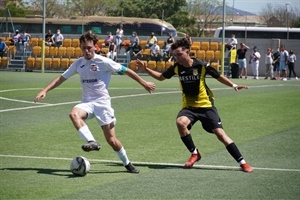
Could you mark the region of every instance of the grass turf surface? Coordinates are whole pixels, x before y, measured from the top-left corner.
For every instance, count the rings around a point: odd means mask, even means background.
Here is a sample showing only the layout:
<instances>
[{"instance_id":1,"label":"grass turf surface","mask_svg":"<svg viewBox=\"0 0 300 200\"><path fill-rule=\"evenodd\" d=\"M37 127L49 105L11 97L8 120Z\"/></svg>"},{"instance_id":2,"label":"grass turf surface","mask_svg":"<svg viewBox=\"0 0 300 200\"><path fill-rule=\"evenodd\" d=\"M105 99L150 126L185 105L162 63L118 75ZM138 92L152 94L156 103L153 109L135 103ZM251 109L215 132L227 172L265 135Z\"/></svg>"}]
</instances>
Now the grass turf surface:
<instances>
[{"instance_id":1,"label":"grass turf surface","mask_svg":"<svg viewBox=\"0 0 300 200\"><path fill-rule=\"evenodd\" d=\"M84 142L78 135L68 117L69 110L82 98L80 84L77 76L73 77L58 88L49 93L43 104L33 104L32 101L38 91L59 74L51 73L42 74L36 73L0 72L0 117L1 121L0 146L0 199L177 199L298 199L300 194L300 149L299 145L300 133L300 81L234 80L235 84L247 84L251 89L237 92L208 77L207 83L215 95L215 101L225 130L235 142L246 159L255 168L255 172L249 174L239 171L238 166L215 136L204 131L199 123L193 127L192 134L195 143L202 153L203 158L194 169L182 169L183 163L188 159L189 155L178 135L175 124L175 118L181 106L181 94L178 88L178 79L176 78L162 82L155 81L149 76L143 76L147 80L154 81L158 89L150 95L136 83L126 76L113 75L110 87L112 103L117 119L116 131L118 137L122 142L132 162L138 166L141 172L137 175L127 173L110 147L105 143L103 135L95 120L89 120L88 124L95 137L102 145L100 152L83 152L80 147ZM72 158L79 155L87 157L91 163L91 172L86 177L74 177L68 169Z\"/></svg>"}]
</instances>

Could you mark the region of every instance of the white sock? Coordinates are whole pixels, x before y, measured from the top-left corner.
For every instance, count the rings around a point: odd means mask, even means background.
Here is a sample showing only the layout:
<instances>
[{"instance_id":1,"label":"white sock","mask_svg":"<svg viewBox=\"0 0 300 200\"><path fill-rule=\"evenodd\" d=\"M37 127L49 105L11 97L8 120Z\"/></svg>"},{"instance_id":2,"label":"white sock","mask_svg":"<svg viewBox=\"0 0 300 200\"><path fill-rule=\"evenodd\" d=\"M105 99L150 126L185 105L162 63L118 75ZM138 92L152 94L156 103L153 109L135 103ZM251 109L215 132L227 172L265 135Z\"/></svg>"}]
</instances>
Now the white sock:
<instances>
[{"instance_id":1,"label":"white sock","mask_svg":"<svg viewBox=\"0 0 300 200\"><path fill-rule=\"evenodd\" d=\"M127 156L126 151L126 150L122 147L120 151L117 152L116 150L116 153L120 159L123 163L124 166L128 165L130 162Z\"/></svg>"},{"instance_id":2,"label":"white sock","mask_svg":"<svg viewBox=\"0 0 300 200\"><path fill-rule=\"evenodd\" d=\"M92 134L87 125L85 125L79 129L78 132L81 138L82 138L87 142L92 141L96 141Z\"/></svg>"},{"instance_id":3,"label":"white sock","mask_svg":"<svg viewBox=\"0 0 300 200\"><path fill-rule=\"evenodd\" d=\"M192 153L193 154L198 154L198 152L196 148L195 149Z\"/></svg>"},{"instance_id":4,"label":"white sock","mask_svg":"<svg viewBox=\"0 0 300 200\"><path fill-rule=\"evenodd\" d=\"M243 159L238 163L241 165L246 163L247 162Z\"/></svg>"}]
</instances>

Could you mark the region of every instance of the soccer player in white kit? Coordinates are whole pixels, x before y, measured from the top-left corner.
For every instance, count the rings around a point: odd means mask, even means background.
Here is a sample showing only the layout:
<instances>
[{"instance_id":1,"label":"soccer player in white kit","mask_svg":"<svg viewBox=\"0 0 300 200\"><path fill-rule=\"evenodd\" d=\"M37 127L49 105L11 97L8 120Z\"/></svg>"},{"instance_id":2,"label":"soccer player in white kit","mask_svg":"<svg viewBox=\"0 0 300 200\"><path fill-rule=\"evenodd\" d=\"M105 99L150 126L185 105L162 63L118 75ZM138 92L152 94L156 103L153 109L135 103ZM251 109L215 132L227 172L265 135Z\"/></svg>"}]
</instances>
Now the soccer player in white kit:
<instances>
[{"instance_id":1,"label":"soccer player in white kit","mask_svg":"<svg viewBox=\"0 0 300 200\"><path fill-rule=\"evenodd\" d=\"M95 44L97 44L98 38L98 36L89 31L80 36L80 47L83 53L83 57L78 58L65 72L53 80L35 96L34 103L43 100L46 96L47 92L57 87L73 75L77 73L80 75L80 79L82 86L82 101L72 109L69 115L80 136L88 143L81 146L84 151L91 151L95 150L99 151L100 145L94 138L85 121L86 120L95 117L102 129L106 140L118 156L127 170L131 173L139 173L139 170L131 163L121 142L117 138L115 132L115 125L116 119L114 115L114 111L111 105L111 99L108 91L108 87L112 73L122 74L126 74L145 88L150 93L155 90L155 84L152 82L147 82L130 69L108 58L95 54Z\"/></svg>"}]
</instances>

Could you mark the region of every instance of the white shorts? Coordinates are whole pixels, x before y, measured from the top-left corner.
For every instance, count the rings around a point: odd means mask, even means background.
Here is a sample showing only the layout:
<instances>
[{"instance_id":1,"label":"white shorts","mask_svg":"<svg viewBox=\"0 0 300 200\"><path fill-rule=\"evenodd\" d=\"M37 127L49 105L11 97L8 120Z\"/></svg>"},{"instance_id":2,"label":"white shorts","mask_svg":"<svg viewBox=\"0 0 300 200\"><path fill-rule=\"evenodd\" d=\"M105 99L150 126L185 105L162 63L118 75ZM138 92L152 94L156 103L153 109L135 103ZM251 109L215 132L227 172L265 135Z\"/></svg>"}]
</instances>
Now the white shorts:
<instances>
[{"instance_id":1,"label":"white shorts","mask_svg":"<svg viewBox=\"0 0 300 200\"><path fill-rule=\"evenodd\" d=\"M239 68L241 69L242 68L247 68L247 65L246 58L242 59L238 59Z\"/></svg>"},{"instance_id":2,"label":"white shorts","mask_svg":"<svg viewBox=\"0 0 300 200\"><path fill-rule=\"evenodd\" d=\"M116 123L116 119L114 115L114 110L111 106L111 105L110 101L105 101L99 102L91 101L93 102L81 103L77 104L75 107L83 110L88 113L87 119L91 119L91 118L95 117L97 121L100 126L111 124L113 121L114 125Z\"/></svg>"}]
</instances>

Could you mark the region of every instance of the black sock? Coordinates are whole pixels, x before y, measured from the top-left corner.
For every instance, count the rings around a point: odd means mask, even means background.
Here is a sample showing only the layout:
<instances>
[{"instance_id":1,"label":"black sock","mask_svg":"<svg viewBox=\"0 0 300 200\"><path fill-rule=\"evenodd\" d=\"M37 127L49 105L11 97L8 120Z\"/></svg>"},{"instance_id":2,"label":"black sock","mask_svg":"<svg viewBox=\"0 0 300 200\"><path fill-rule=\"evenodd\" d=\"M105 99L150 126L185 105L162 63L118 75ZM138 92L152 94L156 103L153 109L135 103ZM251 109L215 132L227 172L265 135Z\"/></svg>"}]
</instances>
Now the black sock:
<instances>
[{"instance_id":1,"label":"black sock","mask_svg":"<svg viewBox=\"0 0 300 200\"><path fill-rule=\"evenodd\" d=\"M189 134L183 137L181 137L181 139L182 141L190 152L193 153L196 148L193 141L191 134Z\"/></svg>"},{"instance_id":2,"label":"black sock","mask_svg":"<svg viewBox=\"0 0 300 200\"><path fill-rule=\"evenodd\" d=\"M232 143L227 146L226 147L226 148L233 158L238 162L241 162L239 161L243 160L243 158L240 152L235 144L236 143Z\"/></svg>"}]
</instances>

